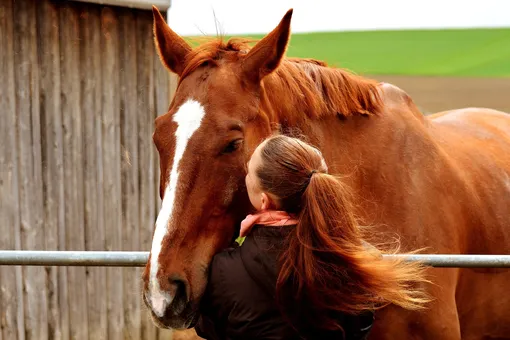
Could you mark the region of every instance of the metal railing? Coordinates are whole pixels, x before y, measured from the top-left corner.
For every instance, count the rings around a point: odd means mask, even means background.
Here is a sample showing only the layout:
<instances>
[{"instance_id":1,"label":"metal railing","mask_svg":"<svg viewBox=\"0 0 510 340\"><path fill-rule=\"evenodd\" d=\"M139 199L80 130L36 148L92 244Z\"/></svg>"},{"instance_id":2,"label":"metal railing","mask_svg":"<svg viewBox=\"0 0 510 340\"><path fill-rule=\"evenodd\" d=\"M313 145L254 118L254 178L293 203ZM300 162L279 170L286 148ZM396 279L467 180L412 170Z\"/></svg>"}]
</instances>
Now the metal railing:
<instances>
[{"instance_id":1,"label":"metal railing","mask_svg":"<svg viewBox=\"0 0 510 340\"><path fill-rule=\"evenodd\" d=\"M32 251L0 250L0 265L18 265L41 266L92 266L125 267L143 267L147 262L149 256L149 252L136 251ZM421 262L425 265L435 267L464 268L510 268L510 255L464 255L442 254L400 254L396 255L382 255L386 258L401 257L409 261L416 261Z\"/></svg>"}]
</instances>

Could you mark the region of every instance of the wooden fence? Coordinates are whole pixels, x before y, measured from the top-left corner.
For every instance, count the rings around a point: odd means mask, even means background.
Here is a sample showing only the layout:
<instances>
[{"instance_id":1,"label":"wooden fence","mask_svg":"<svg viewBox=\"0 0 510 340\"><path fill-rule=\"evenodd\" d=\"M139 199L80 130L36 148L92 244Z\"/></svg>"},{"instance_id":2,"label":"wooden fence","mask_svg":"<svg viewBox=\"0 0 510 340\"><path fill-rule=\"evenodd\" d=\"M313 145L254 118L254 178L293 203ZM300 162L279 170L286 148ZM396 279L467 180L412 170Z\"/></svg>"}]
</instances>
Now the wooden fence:
<instances>
[{"instance_id":1,"label":"wooden fence","mask_svg":"<svg viewBox=\"0 0 510 340\"><path fill-rule=\"evenodd\" d=\"M154 117L167 111L172 82L155 52L153 41L151 11L96 5L69 1L31 0L0 0L0 249L47 250L149 250L154 222L159 206L158 189L158 161L152 139ZM0 267L0 339L168 339L169 333L156 329L147 314L140 297L141 270L135 268L36 267Z\"/></svg>"}]
</instances>

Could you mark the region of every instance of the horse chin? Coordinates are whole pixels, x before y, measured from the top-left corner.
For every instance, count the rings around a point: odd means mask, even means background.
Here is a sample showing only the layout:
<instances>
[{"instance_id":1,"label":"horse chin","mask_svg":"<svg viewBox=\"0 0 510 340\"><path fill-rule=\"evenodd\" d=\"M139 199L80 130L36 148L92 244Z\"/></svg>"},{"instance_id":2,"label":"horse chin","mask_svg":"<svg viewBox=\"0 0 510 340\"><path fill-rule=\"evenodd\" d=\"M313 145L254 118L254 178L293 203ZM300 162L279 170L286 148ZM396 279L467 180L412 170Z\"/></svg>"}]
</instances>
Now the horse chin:
<instances>
[{"instance_id":1,"label":"horse chin","mask_svg":"<svg viewBox=\"0 0 510 340\"><path fill-rule=\"evenodd\" d=\"M194 303L189 302L179 314L175 314L170 307L165 313L162 317L157 317L150 307L144 295L143 300L146 305L154 324L158 327L164 329L179 330L183 330L188 329L194 327L198 320L199 316L198 309L194 307Z\"/></svg>"},{"instance_id":2,"label":"horse chin","mask_svg":"<svg viewBox=\"0 0 510 340\"><path fill-rule=\"evenodd\" d=\"M194 327L197 322L199 318L199 314L197 311L187 307L180 315L173 315L170 313L165 314L162 318L158 317L151 311L151 317L155 325L160 328L164 329L181 330L185 330Z\"/></svg>"}]
</instances>

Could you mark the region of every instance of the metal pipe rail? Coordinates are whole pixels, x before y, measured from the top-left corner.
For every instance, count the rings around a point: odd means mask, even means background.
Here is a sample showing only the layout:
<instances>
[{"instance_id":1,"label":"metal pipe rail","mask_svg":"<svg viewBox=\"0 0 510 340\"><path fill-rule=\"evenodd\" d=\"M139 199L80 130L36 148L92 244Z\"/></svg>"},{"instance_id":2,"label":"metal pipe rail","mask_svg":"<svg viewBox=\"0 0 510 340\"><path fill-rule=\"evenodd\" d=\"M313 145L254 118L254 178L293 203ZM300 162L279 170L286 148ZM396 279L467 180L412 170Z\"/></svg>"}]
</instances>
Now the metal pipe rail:
<instances>
[{"instance_id":1,"label":"metal pipe rail","mask_svg":"<svg viewBox=\"0 0 510 340\"><path fill-rule=\"evenodd\" d=\"M111 267L143 267L147 263L149 252L137 251L29 251L7 250L0 250L0 265L54 266L88 266ZM510 255L464 255L442 254L399 254L395 255L382 255L386 258L402 257L409 261L416 261L421 262L425 265L435 267L464 268L510 268Z\"/></svg>"},{"instance_id":2,"label":"metal pipe rail","mask_svg":"<svg viewBox=\"0 0 510 340\"><path fill-rule=\"evenodd\" d=\"M17 265L40 266L88 266L111 267L143 267L147 262L149 256L149 252L135 251L30 251L8 250L0 250L0 265Z\"/></svg>"}]
</instances>

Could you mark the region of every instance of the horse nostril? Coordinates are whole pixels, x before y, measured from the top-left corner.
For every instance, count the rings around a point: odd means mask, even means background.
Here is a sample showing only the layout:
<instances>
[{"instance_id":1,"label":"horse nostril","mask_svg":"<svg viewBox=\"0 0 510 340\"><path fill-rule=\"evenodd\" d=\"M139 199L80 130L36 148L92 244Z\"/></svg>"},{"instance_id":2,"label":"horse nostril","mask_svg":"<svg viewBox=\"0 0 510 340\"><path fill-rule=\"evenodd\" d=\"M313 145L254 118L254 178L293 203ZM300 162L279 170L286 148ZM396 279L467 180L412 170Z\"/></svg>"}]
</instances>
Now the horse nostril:
<instances>
[{"instance_id":1,"label":"horse nostril","mask_svg":"<svg viewBox=\"0 0 510 340\"><path fill-rule=\"evenodd\" d=\"M188 301L187 286L185 281L179 278L174 277L174 278L169 279L169 282L172 287L174 291L174 296L172 306L172 310L175 315L178 315L183 312L186 307Z\"/></svg>"},{"instance_id":2,"label":"horse nostril","mask_svg":"<svg viewBox=\"0 0 510 340\"><path fill-rule=\"evenodd\" d=\"M176 291L176 295L181 294L187 295L186 294L186 285L183 279L171 279L170 282L171 285L173 285Z\"/></svg>"}]
</instances>

